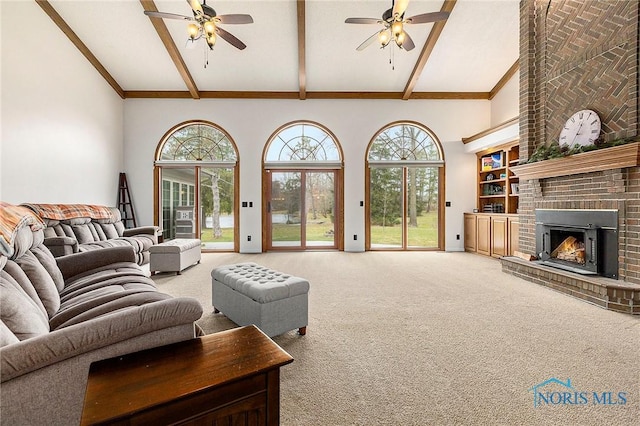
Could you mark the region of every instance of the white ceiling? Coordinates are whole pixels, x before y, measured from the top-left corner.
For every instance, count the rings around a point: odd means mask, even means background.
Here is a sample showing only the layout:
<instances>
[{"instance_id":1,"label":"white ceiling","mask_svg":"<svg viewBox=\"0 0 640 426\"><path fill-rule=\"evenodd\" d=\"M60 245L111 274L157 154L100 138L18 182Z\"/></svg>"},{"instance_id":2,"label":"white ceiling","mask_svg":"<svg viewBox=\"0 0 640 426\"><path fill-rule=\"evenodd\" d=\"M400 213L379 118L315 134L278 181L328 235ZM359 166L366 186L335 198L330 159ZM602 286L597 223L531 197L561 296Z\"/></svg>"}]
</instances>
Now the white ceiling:
<instances>
[{"instance_id":1,"label":"white ceiling","mask_svg":"<svg viewBox=\"0 0 640 426\"><path fill-rule=\"evenodd\" d=\"M213 51L208 52L199 44L196 49L186 49L186 21L164 19L165 23L199 91L286 92L300 91L298 56L297 0L209 0L208 4L220 15L236 13L250 14L255 21L251 25L220 25L248 45L242 52L219 38ZM404 92L433 24L407 25L406 29L414 40L416 48L408 52L390 45L383 50L374 44L360 53L355 48L381 27L377 25L356 25L343 22L349 17L380 17L385 10L391 7L391 0L306 0L305 75L307 92ZM458 0L435 46L415 84L413 92L490 92L517 60L519 53L519 0ZM50 4L77 35L124 91L174 91L187 92L188 88L139 1L133 0L49 0ZM438 11L443 7L443 0L410 0L405 16ZM158 11L186 15L192 12L186 0L155 0ZM203 66L208 55L208 67Z\"/></svg>"}]
</instances>

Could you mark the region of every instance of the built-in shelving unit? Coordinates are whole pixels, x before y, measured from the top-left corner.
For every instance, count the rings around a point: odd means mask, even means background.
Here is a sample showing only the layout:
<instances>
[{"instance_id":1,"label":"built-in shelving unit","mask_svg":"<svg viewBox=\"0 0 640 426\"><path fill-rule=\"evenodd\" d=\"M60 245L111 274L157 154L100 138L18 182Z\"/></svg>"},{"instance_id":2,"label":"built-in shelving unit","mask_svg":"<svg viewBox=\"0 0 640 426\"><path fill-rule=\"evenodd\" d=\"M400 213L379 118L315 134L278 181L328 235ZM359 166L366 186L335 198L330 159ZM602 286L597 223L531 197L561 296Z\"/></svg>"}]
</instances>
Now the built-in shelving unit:
<instances>
[{"instance_id":1,"label":"built-in shelving unit","mask_svg":"<svg viewBox=\"0 0 640 426\"><path fill-rule=\"evenodd\" d=\"M477 208L479 213L505 213L510 214L517 213L519 192L519 179L510 168L516 166L519 160L519 148L518 141L514 141L507 144L482 151L477 154L478 175L477 182Z\"/></svg>"}]
</instances>

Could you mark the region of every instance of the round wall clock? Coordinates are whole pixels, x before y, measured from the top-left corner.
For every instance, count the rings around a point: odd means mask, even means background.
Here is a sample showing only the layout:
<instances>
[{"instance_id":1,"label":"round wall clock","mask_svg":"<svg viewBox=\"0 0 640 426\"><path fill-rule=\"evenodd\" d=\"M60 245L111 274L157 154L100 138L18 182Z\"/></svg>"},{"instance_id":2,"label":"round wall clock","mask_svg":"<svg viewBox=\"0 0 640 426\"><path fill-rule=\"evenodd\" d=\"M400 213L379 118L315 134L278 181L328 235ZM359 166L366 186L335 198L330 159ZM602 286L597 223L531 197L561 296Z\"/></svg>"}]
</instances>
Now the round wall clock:
<instances>
[{"instance_id":1,"label":"round wall clock","mask_svg":"<svg viewBox=\"0 0 640 426\"><path fill-rule=\"evenodd\" d=\"M573 146L577 144L583 146L593 144L599 137L601 129L601 122L597 112L590 110L581 110L572 115L567 121L560 134L559 145L565 144L569 146Z\"/></svg>"}]
</instances>

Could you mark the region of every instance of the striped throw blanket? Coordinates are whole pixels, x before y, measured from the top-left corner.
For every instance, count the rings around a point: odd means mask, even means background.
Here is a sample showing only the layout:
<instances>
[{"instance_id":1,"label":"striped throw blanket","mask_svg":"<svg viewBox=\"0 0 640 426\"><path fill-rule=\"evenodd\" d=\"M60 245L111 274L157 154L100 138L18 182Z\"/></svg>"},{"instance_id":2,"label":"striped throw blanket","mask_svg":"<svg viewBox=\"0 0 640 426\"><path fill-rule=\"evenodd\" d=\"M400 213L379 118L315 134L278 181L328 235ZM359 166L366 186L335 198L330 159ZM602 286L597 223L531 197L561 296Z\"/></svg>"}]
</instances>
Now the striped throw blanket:
<instances>
[{"instance_id":1,"label":"striped throw blanket","mask_svg":"<svg viewBox=\"0 0 640 426\"><path fill-rule=\"evenodd\" d=\"M41 219L30 210L25 207L13 205L5 202L0 201L0 254L9 257L14 253L13 244L16 235L19 229L25 226L30 226L33 231L44 228L45 226Z\"/></svg>"},{"instance_id":2,"label":"striped throw blanket","mask_svg":"<svg viewBox=\"0 0 640 426\"><path fill-rule=\"evenodd\" d=\"M25 203L21 205L29 208L42 218L54 220L62 220L76 218L107 219L116 220L111 209L108 207L100 205L78 204L39 204Z\"/></svg>"}]
</instances>

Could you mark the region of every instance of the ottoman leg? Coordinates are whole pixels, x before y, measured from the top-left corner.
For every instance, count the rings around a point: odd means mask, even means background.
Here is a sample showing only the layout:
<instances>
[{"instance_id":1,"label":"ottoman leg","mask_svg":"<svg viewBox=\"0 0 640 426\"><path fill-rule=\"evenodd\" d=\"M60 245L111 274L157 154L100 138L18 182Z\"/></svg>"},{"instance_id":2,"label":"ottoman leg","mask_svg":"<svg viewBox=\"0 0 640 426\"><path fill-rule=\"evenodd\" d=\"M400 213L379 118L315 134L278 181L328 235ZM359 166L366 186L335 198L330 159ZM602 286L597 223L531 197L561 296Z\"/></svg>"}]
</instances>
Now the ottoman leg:
<instances>
[{"instance_id":1,"label":"ottoman leg","mask_svg":"<svg viewBox=\"0 0 640 426\"><path fill-rule=\"evenodd\" d=\"M214 306L214 313L216 314L221 312L216 308Z\"/></svg>"},{"instance_id":2,"label":"ottoman leg","mask_svg":"<svg viewBox=\"0 0 640 426\"><path fill-rule=\"evenodd\" d=\"M300 327L298 331L299 334L304 336L305 334L306 336L306 328L307 328L305 325L304 327Z\"/></svg>"}]
</instances>

